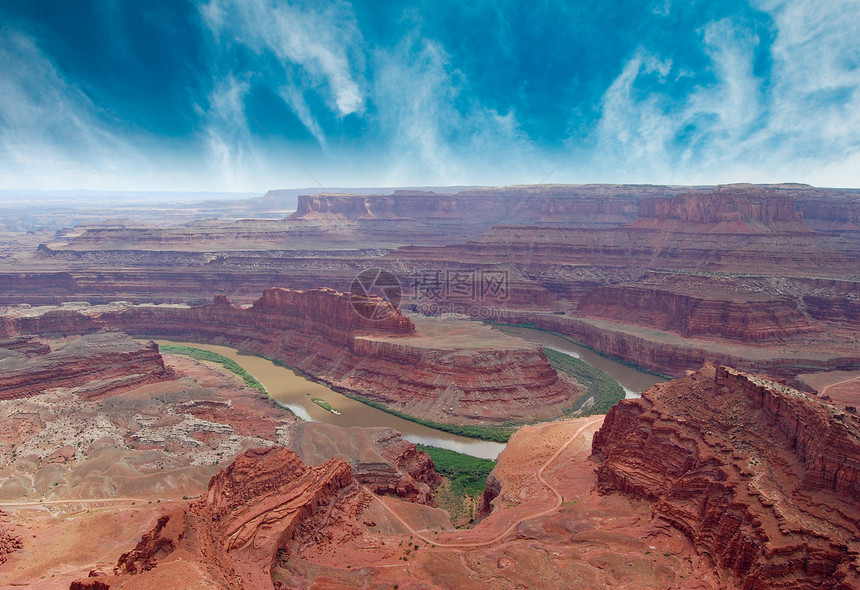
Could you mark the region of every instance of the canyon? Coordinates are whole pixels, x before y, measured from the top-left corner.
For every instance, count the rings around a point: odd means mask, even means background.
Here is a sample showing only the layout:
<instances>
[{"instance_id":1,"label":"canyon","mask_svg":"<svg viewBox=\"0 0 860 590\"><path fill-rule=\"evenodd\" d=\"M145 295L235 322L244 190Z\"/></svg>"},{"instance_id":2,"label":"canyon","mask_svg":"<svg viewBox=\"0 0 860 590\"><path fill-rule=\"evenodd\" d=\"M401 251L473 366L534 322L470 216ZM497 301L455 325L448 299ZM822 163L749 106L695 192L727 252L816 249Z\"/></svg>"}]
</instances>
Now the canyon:
<instances>
[{"instance_id":1,"label":"canyon","mask_svg":"<svg viewBox=\"0 0 860 590\"><path fill-rule=\"evenodd\" d=\"M740 184L723 186L557 185L344 194L270 195L229 209L253 212L254 218L201 219L184 211L168 225L151 215L3 238L9 249L0 258L0 424L0 558L3 583L78 589L224 587L633 588L859 588L860 462L857 380L860 370L860 191L805 186ZM393 430L303 422L228 371L157 347L149 338L219 344L273 359L343 392L412 416L448 425L517 428L495 465L470 527L457 529L436 499L447 484L428 455ZM586 387L550 365L540 346L484 325L484 321L538 329L672 379L615 406L603 418L570 414ZM399 285L398 298L354 292L357 279L367 268L389 271ZM66 529L88 549L86 556L61 542ZM284 203L295 196L295 211L287 215Z\"/></svg>"},{"instance_id":2,"label":"canyon","mask_svg":"<svg viewBox=\"0 0 860 590\"><path fill-rule=\"evenodd\" d=\"M25 307L8 309L0 318L0 334L10 337L26 334L90 333L113 328L141 337L154 336L229 345L277 359L324 382L413 415L445 423L497 423L555 417L570 407L584 388L553 369L539 347L515 338L508 338L472 322L416 318L417 325L383 299L373 295L359 298L329 289L301 291L270 287L248 308L237 306L224 296L216 296L211 304L195 306L110 304L102 306ZM383 319L369 319L375 312Z\"/></svg>"},{"instance_id":3,"label":"canyon","mask_svg":"<svg viewBox=\"0 0 860 590\"><path fill-rule=\"evenodd\" d=\"M0 303L43 305L69 301L204 304L212 294L222 294L243 305L253 303L265 289L277 285L300 291L325 287L347 292L354 277L367 268L383 268L397 276L403 289L403 308L432 316L452 310L479 319L515 319L519 313L542 313L589 324L590 345L607 354L676 377L708 360L758 370L780 367L782 377L816 368L860 368L860 345L851 331L860 321L860 280L858 276L860 195L856 190L824 189L794 184L711 187L608 185L506 187L462 190L458 192L398 191L391 194L323 194L299 196L296 211L285 219L195 222L159 228L92 224L18 256L14 270L0 266ZM680 348L696 351L664 362L666 342L681 338ZM505 277L504 289L486 293L480 280L491 273ZM452 296L464 276L476 285L473 297ZM646 334L635 345L619 346L636 331ZM426 277L434 276L436 296L427 297Z\"/></svg>"},{"instance_id":4,"label":"canyon","mask_svg":"<svg viewBox=\"0 0 860 590\"><path fill-rule=\"evenodd\" d=\"M201 498L166 510L135 547L119 557L111 573L78 580L71 588L150 587L178 588L193 582L208 587L315 587L422 585L433 588L608 587L747 588L761 587L850 589L860 587L857 498L860 494L860 422L856 416L775 381L722 366L707 365L689 376L655 386L640 398L621 402L606 415L523 427L511 439L489 479L481 518L471 529L459 530L444 526L433 509L392 497L384 499L362 486L347 464L335 458L309 468L292 452L277 447L247 451L215 477Z\"/></svg>"}]
</instances>

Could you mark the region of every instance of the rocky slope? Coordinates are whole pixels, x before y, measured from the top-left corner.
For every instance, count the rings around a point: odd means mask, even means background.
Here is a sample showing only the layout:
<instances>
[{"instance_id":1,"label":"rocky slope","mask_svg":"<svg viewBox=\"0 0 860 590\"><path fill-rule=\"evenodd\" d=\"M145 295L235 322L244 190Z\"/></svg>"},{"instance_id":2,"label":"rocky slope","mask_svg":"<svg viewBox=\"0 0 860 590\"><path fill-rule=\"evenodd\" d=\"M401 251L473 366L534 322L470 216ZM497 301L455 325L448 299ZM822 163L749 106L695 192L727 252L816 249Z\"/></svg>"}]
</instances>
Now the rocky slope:
<instances>
[{"instance_id":1,"label":"rocky slope","mask_svg":"<svg viewBox=\"0 0 860 590\"><path fill-rule=\"evenodd\" d=\"M344 428L322 423L302 422L293 427L290 446L304 462L311 466L317 466L334 457L346 461L351 465L355 479L375 493L382 495L392 495L422 504L433 505L432 493L442 482L442 478L435 470L434 463L426 453L418 450L414 444L403 439L398 431L388 428L366 428L356 427Z\"/></svg>"},{"instance_id":2,"label":"rocky slope","mask_svg":"<svg viewBox=\"0 0 860 590\"><path fill-rule=\"evenodd\" d=\"M610 411L592 443L593 458L598 461L598 487L604 493L616 492L650 501L657 519L684 533L726 577L724 583L730 588L857 588L860 584L857 500L860 496L860 422L856 417L776 382L724 367L707 366L689 377L653 387L637 400L625 400Z\"/></svg>"},{"instance_id":3,"label":"rocky slope","mask_svg":"<svg viewBox=\"0 0 860 590\"><path fill-rule=\"evenodd\" d=\"M539 348L517 339L501 337L472 322L424 322L422 332L416 332L413 322L380 298L352 301L349 295L326 289L304 291L270 288L249 308L235 306L224 296L216 296L212 304L197 306L133 306L126 304L86 307L9 309L0 321L0 334L91 332L107 327L121 329L131 334L226 344L273 357L329 383L350 390L403 411L426 418L453 423L490 422L554 417L572 404L581 391L578 385L558 376ZM367 319L353 309L353 304L384 310L381 320Z\"/></svg>"},{"instance_id":4,"label":"rocky slope","mask_svg":"<svg viewBox=\"0 0 860 590\"><path fill-rule=\"evenodd\" d=\"M179 507L162 516L153 530L142 538L135 548L120 557L113 576L103 576L90 581L118 587L128 580L140 576L136 583L149 583L151 587L182 587L182 581L174 578L168 582L161 577L163 571L187 562L185 575L191 574L196 567L204 579L190 579L189 583L212 587L241 590L247 588L274 589L270 573L274 560L290 552L297 551L303 542L329 534L336 525L338 535L359 535L355 519L369 503L369 493L358 486L347 463L335 459L315 468L308 467L291 451L277 447L249 450L236 458L230 466L212 477L207 495L185 507Z\"/></svg>"},{"instance_id":5,"label":"rocky slope","mask_svg":"<svg viewBox=\"0 0 860 590\"><path fill-rule=\"evenodd\" d=\"M166 367L155 343L142 345L126 335L118 332L102 332L84 336L69 343L56 351L29 358L7 358L0 361L0 399L6 400L36 395L55 388L78 388L78 395L84 399L91 399L172 378L172 372Z\"/></svg>"}]
</instances>

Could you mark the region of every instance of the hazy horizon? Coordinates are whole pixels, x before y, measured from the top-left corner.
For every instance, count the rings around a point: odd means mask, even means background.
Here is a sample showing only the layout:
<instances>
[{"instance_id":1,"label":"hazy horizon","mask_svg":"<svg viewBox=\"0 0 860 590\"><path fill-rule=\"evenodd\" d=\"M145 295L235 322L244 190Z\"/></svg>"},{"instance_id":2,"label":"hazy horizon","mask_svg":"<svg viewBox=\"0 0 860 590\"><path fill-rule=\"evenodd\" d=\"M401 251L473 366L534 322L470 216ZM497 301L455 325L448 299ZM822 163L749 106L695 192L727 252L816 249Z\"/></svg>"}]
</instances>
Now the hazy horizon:
<instances>
[{"instance_id":1,"label":"hazy horizon","mask_svg":"<svg viewBox=\"0 0 860 590\"><path fill-rule=\"evenodd\" d=\"M375 2L290 3L267 0L213 0L178 2L17 2L0 5L0 186L4 189L262 194L271 189L311 187L421 187L612 183L696 185L797 182L826 187L860 187L860 19L852 18L852 1L758 0L690 4L664 0L528 4L519 2L433 3L416 0L391 5Z\"/></svg>"}]
</instances>

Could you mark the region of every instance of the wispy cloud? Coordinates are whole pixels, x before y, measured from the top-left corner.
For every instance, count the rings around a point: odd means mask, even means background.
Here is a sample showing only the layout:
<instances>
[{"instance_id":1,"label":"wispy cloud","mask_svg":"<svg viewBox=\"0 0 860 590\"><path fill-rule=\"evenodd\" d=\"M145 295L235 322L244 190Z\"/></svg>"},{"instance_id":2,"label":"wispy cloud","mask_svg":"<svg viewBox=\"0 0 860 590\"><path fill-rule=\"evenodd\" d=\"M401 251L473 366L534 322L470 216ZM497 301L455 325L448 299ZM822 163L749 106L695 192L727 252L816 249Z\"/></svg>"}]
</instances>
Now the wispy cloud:
<instances>
[{"instance_id":1,"label":"wispy cloud","mask_svg":"<svg viewBox=\"0 0 860 590\"><path fill-rule=\"evenodd\" d=\"M770 118L766 132L774 138L774 147L781 160L811 181L820 184L843 184L860 185L860 167L856 166L860 152L860 20L846 16L856 14L858 4L853 0L838 0L824 3L806 0L777 1L769 0L759 4L772 15L778 31L772 50L774 61L772 77L775 85L770 93Z\"/></svg>"},{"instance_id":2,"label":"wispy cloud","mask_svg":"<svg viewBox=\"0 0 860 590\"><path fill-rule=\"evenodd\" d=\"M540 10L524 11L519 3L479 0L439 17L438 8L429 3L395 3L382 11L372 3L269 0L195 0L194 4L148 17L148 28L129 30L136 10L115 2L94 24L69 18L47 22L36 9L0 9L13 15L0 28L0 182L6 186L246 189L311 185L311 180L280 148L284 148L326 185L504 184L537 182L562 161L547 182L646 182L699 183L794 180L823 185L860 186L860 19L844 17L856 11L856 0L730 0L702 9L669 0L630 3L627 18L614 10L585 11L569 2L545 3ZM146 52L148 39L178 39L175 52ZM94 35L115 36L115 43L80 44L81 25ZM164 87L149 81L163 72ZM618 27L604 35L607 22ZM116 50L105 60L105 46Z\"/></svg>"},{"instance_id":3,"label":"wispy cloud","mask_svg":"<svg viewBox=\"0 0 860 590\"><path fill-rule=\"evenodd\" d=\"M231 75L219 81L207 97L207 107L198 109L204 122L205 141L211 156L210 165L227 190L237 190L247 185L252 176L261 173L254 151L243 104L249 88L248 80L238 79Z\"/></svg>"},{"instance_id":4,"label":"wispy cloud","mask_svg":"<svg viewBox=\"0 0 860 590\"><path fill-rule=\"evenodd\" d=\"M497 182L541 175L541 167L535 165L535 150L529 139L521 130L513 110L502 113L483 105L472 93L466 76L452 65L444 48L438 41L414 33L405 35L398 45L375 55L376 82L373 88L373 102L378 112L376 122L379 135L389 138L388 151L387 182L394 184L414 183L416 178L425 183L471 183L481 174L496 177Z\"/></svg>"},{"instance_id":5,"label":"wispy cloud","mask_svg":"<svg viewBox=\"0 0 860 590\"><path fill-rule=\"evenodd\" d=\"M238 1L234 0L213 0L199 6L204 21L215 36L219 50L228 52L238 47L247 47L262 59L258 66L273 56L281 66L276 73L265 68L266 83L278 87L280 96L318 141L325 147L325 137L315 115L309 106L306 95L313 93L321 97L329 109L340 117L362 112L365 107L362 40L351 5L345 2L330 2L311 7L301 4L279 3L263 0Z\"/></svg>"},{"instance_id":6,"label":"wispy cloud","mask_svg":"<svg viewBox=\"0 0 860 590\"><path fill-rule=\"evenodd\" d=\"M114 169L118 154L130 159L139 159L139 155L122 137L111 132L108 115L74 84L66 81L32 38L19 31L7 28L0 30L0 115L0 172L7 186L46 185L60 187L64 183L86 183Z\"/></svg>"},{"instance_id":7,"label":"wispy cloud","mask_svg":"<svg viewBox=\"0 0 860 590\"><path fill-rule=\"evenodd\" d=\"M596 129L597 146L593 161L602 163L606 171L618 170L625 180L690 182L773 181L799 180L828 185L860 185L860 168L850 165L857 162L860 146L860 21L841 17L855 5L853 1L822 3L804 0L761 1L760 8L771 13L777 34L768 54L772 65L766 81L755 74L756 55L762 41L746 24L729 18L710 23L701 30L702 46L710 61L711 83L702 83L690 92L676 97L674 82L684 73L668 67L668 59L642 48L632 56L603 96L601 118ZM662 84L645 84L657 71Z\"/></svg>"}]
</instances>

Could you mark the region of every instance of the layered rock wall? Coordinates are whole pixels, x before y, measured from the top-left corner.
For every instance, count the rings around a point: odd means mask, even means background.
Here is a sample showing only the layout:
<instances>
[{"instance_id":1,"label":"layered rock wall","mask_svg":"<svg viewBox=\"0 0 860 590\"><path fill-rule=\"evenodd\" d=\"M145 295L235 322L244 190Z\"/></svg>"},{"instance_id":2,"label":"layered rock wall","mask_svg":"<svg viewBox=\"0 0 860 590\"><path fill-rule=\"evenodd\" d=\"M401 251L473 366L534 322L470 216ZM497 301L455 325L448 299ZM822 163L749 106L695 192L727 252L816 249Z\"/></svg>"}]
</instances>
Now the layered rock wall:
<instances>
[{"instance_id":1,"label":"layered rock wall","mask_svg":"<svg viewBox=\"0 0 860 590\"><path fill-rule=\"evenodd\" d=\"M814 327L798 308L796 302L790 299L747 298L738 302L727 298L709 297L707 291L698 296L685 293L678 293L648 286L622 285L596 288L581 299L576 313L602 319L645 326L678 333L684 336L715 336L747 343L780 340L813 331Z\"/></svg>"},{"instance_id":2,"label":"layered rock wall","mask_svg":"<svg viewBox=\"0 0 860 590\"><path fill-rule=\"evenodd\" d=\"M853 297L837 296L825 294L811 294L803 296L803 302L809 315L816 319L834 323L841 326L856 328L860 327L860 295L854 295Z\"/></svg>"},{"instance_id":3,"label":"layered rock wall","mask_svg":"<svg viewBox=\"0 0 860 590\"><path fill-rule=\"evenodd\" d=\"M8 359L0 362L0 399L12 399L31 396L59 387L73 388L88 386L98 381L98 387L88 387L81 390L81 395L88 399L171 378L174 374L165 366L156 344L141 345L124 334L107 332L87 335L75 340L56 351L29 359Z\"/></svg>"},{"instance_id":4,"label":"layered rock wall","mask_svg":"<svg viewBox=\"0 0 860 590\"><path fill-rule=\"evenodd\" d=\"M667 339L654 339L622 330L623 326L573 317L541 313L508 311L500 319L507 323L527 325L568 336L606 355L632 363L643 369L673 376L680 376L707 362L735 366L747 370L761 372L779 377L790 378L802 373L832 370L855 370L860 367L860 359L852 356L839 356L823 357L812 351L805 355L780 356L744 355L740 349L737 353L706 347L703 343L692 340L681 340L674 342Z\"/></svg>"},{"instance_id":5,"label":"layered rock wall","mask_svg":"<svg viewBox=\"0 0 860 590\"><path fill-rule=\"evenodd\" d=\"M727 576L724 585L729 588L854 588L860 581L856 560L860 549L856 504L860 490L860 420L784 385L724 367L709 366L689 377L654 387L637 400L626 400L611 409L593 440L593 458L598 461L598 486L602 493L617 492L651 501L656 517L682 532Z\"/></svg>"},{"instance_id":6,"label":"layered rock wall","mask_svg":"<svg viewBox=\"0 0 860 590\"><path fill-rule=\"evenodd\" d=\"M237 307L221 295L211 304L191 307L172 305L110 305L72 311L61 309L39 314L37 310L23 310L21 315L4 315L0 335L31 331L67 332L70 328L85 334L109 327L144 337L158 337L225 344L275 358L331 385L349 390L411 414L453 423L485 422L549 418L569 407L580 392L576 385L560 378L538 347L523 343L515 349L460 345L455 341L436 346L432 338L417 342L414 324L393 308L379 310L391 305L373 297L356 304L375 306L379 321L368 320L352 308L349 296L327 289L300 292L272 287L250 308Z\"/></svg>"},{"instance_id":7,"label":"layered rock wall","mask_svg":"<svg viewBox=\"0 0 860 590\"><path fill-rule=\"evenodd\" d=\"M831 491L860 502L860 424L855 415L846 414L838 410L830 410L811 401L809 397L783 385L726 367L717 367L715 375L715 385L744 395L751 409L760 411L764 420L771 424L775 424L787 446L802 463L805 469L804 482L810 488ZM817 405L814 411L810 411L810 405Z\"/></svg>"},{"instance_id":8,"label":"layered rock wall","mask_svg":"<svg viewBox=\"0 0 860 590\"><path fill-rule=\"evenodd\" d=\"M645 199L641 202L638 216L641 220L648 218L683 221L692 224L754 223L769 227L779 224L796 224L797 229L802 227L803 218L796 206L792 196L774 194L767 190L747 188L743 189L729 186L717 188L711 195L694 195L688 194L662 199Z\"/></svg>"},{"instance_id":9,"label":"layered rock wall","mask_svg":"<svg viewBox=\"0 0 860 590\"><path fill-rule=\"evenodd\" d=\"M292 451L276 447L249 450L237 457L230 466L213 477L205 497L162 517L152 531L143 537L135 548L121 556L114 573L122 577L144 574L164 562L175 560L178 553L197 562L220 587L232 590L249 588L274 589L270 571L278 553L290 550L302 536L301 530L316 522L320 510L332 511L338 502L352 503L357 513L369 502L369 496L354 483L350 465L334 459L316 468L307 467ZM328 524L324 518L319 526Z\"/></svg>"}]
</instances>

